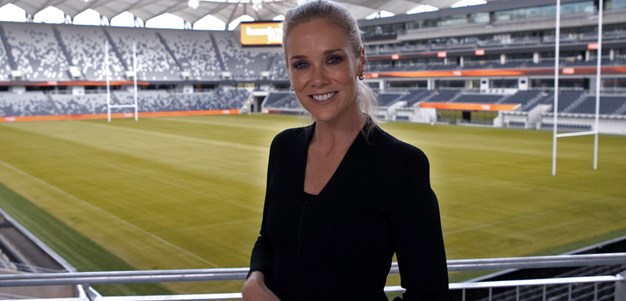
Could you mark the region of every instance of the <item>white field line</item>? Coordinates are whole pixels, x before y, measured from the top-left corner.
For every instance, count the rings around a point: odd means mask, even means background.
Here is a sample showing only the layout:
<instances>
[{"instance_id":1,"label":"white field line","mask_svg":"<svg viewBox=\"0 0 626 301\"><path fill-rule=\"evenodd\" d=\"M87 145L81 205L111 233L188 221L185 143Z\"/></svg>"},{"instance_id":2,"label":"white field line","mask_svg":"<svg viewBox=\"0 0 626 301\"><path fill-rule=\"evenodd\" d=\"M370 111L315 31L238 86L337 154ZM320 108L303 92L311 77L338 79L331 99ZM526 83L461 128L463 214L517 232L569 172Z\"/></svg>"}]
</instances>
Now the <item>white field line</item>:
<instances>
[{"instance_id":1,"label":"white field line","mask_svg":"<svg viewBox=\"0 0 626 301\"><path fill-rule=\"evenodd\" d=\"M257 152L269 150L269 146L261 146L247 145L239 143L228 142L210 139L192 137L152 131L141 129L122 127L116 127L115 130L124 131L134 133L140 133L149 136L170 138L174 140L190 141L191 142L214 146L231 148L238 149L244 149ZM108 125L104 124L84 123L93 127L104 128L109 130L112 128Z\"/></svg>"},{"instance_id":2,"label":"white field line","mask_svg":"<svg viewBox=\"0 0 626 301\"><path fill-rule=\"evenodd\" d=\"M201 225L191 226L178 228L177 230L183 230L187 231L207 229L226 226L233 225L241 224L251 222L258 222L260 227L260 222L257 218L252 218L250 219L231 221ZM169 230L166 230L162 231L157 232L159 233L173 233L174 231Z\"/></svg>"},{"instance_id":3,"label":"white field line","mask_svg":"<svg viewBox=\"0 0 626 301\"><path fill-rule=\"evenodd\" d=\"M219 267L218 265L205 259L164 239L135 225L92 204L53 185L22 170L0 159L0 164L39 183L51 189L69 197L98 212L103 215L108 217L138 232L153 238L158 241L180 251L181 252L187 254L200 261L215 267Z\"/></svg>"},{"instance_id":4,"label":"white field line","mask_svg":"<svg viewBox=\"0 0 626 301\"><path fill-rule=\"evenodd\" d=\"M254 126L250 126L249 124L241 124L234 122L219 122L214 120L200 119L191 119L183 117L164 117L163 120L182 123L193 124L212 125L219 126L234 127L248 129L261 129L270 131L278 133L287 128L288 127L297 127L308 126L310 123L308 118L304 118L303 122L298 122L284 126L277 126L271 123L262 125L254 124Z\"/></svg>"},{"instance_id":5,"label":"white field line","mask_svg":"<svg viewBox=\"0 0 626 301\"><path fill-rule=\"evenodd\" d=\"M540 212L529 214L523 214L508 218L486 223L482 223L474 226L466 226L462 228L455 230L446 231L447 234L452 234L468 232L481 229L488 228L492 228L497 225L510 224L513 222L529 220L535 218L549 215L553 213L551 210L544 210ZM567 206L561 206L562 209L569 209L567 210L578 208L592 204L601 203L601 200L596 199L586 203L581 203L573 205ZM573 221L569 221L566 223L578 223ZM458 219L459 218L450 217L445 218ZM552 188L548 190L557 190Z\"/></svg>"}]
</instances>

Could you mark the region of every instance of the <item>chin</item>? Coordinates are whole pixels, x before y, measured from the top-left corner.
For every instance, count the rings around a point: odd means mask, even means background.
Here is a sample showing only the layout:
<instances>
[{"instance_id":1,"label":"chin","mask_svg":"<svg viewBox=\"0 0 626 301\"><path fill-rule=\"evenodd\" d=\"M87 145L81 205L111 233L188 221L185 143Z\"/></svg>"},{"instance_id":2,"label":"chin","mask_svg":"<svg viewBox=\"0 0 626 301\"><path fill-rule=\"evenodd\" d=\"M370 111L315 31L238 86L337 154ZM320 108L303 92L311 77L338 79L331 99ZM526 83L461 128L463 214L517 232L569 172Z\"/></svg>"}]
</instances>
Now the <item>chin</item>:
<instances>
[{"instance_id":1,"label":"chin","mask_svg":"<svg viewBox=\"0 0 626 301\"><path fill-rule=\"evenodd\" d=\"M309 112L313 118L316 122L328 122L333 120L336 117L328 114L320 113Z\"/></svg>"}]
</instances>

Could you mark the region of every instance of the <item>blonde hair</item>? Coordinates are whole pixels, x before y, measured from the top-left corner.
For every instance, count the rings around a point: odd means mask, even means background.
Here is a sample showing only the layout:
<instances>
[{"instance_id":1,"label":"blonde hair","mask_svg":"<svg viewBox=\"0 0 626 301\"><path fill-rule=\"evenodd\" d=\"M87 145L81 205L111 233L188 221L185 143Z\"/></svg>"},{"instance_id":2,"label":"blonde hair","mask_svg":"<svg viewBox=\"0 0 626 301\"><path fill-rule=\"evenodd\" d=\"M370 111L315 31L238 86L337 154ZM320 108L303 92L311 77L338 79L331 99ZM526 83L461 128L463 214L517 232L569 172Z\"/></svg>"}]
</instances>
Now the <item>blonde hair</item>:
<instances>
[{"instance_id":1,"label":"blonde hair","mask_svg":"<svg viewBox=\"0 0 626 301\"><path fill-rule=\"evenodd\" d=\"M360 30L356 18L343 6L335 2L324 0L314 0L302 4L287 11L283 23L283 49L285 62L288 66L287 59L286 40L294 28L301 24L320 19L325 19L342 29L346 38L351 46L355 56L360 56L364 49ZM377 96L371 88L361 80L357 80L356 96L356 100L361 111L367 115L371 120L375 120L374 111L377 105Z\"/></svg>"}]
</instances>

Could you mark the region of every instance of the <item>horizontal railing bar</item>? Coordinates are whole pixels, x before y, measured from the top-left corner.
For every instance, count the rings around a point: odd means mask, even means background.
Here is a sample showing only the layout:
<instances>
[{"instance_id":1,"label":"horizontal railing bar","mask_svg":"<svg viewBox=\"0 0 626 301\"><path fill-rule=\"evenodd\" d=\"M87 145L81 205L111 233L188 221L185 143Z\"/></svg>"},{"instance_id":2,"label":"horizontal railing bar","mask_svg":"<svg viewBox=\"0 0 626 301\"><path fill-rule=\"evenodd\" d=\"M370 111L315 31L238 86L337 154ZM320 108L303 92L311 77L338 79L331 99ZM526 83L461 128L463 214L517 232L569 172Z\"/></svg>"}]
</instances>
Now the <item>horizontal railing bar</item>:
<instances>
[{"instance_id":1,"label":"horizontal railing bar","mask_svg":"<svg viewBox=\"0 0 626 301\"><path fill-rule=\"evenodd\" d=\"M241 280L245 279L245 274L238 273L198 274L150 275L105 276L93 277L83 277L80 272L69 277L57 278L42 278L20 279L13 280L11 279L4 279L0 280L0 287L42 286L53 285L74 285L87 283L90 284L119 284L142 283L184 282L218 281L219 280Z\"/></svg>"},{"instance_id":2,"label":"horizontal railing bar","mask_svg":"<svg viewBox=\"0 0 626 301\"><path fill-rule=\"evenodd\" d=\"M607 253L605 254L593 254L571 255L547 256L521 257L501 258L477 259L472 259L452 260L448 261L448 271L454 271L481 270L518 269L529 268L569 267L582 266L591 266L615 264L626 264L626 253Z\"/></svg>"},{"instance_id":3,"label":"horizontal railing bar","mask_svg":"<svg viewBox=\"0 0 626 301\"><path fill-rule=\"evenodd\" d=\"M190 269L166 270L124 271L89 272L47 273L29 273L0 275L0 287L53 285L67 285L87 283L94 284L143 283L168 282L208 281L223 280L244 280L250 268L243 267L238 268ZM626 264L626 253L611 253L607 254L594 254L524 257L478 259L448 260L448 271L483 270L498 270L516 268L537 268L560 267L589 266L615 264ZM398 273L398 264L394 262L390 271L391 274Z\"/></svg>"},{"instance_id":4,"label":"horizontal railing bar","mask_svg":"<svg viewBox=\"0 0 626 301\"><path fill-rule=\"evenodd\" d=\"M163 295L141 296L100 296L95 299L97 301L183 301L206 300L225 300L242 299L242 293L218 293L216 294L198 294L176 295ZM57 298L35 299L20 299L20 301L93 301L85 297L77 297L75 298Z\"/></svg>"},{"instance_id":5,"label":"horizontal railing bar","mask_svg":"<svg viewBox=\"0 0 626 301\"><path fill-rule=\"evenodd\" d=\"M11 280L26 279L42 279L51 278L56 279L80 277L129 277L145 275L176 275L215 274L243 274L247 275L249 268L245 268L222 268L200 269L175 269L169 270L121 271L86 272L72 272L50 273L44 273L32 274L28 273L18 274L0 275L0 281L11 279Z\"/></svg>"},{"instance_id":6,"label":"horizontal railing bar","mask_svg":"<svg viewBox=\"0 0 626 301\"><path fill-rule=\"evenodd\" d=\"M491 288L502 287L533 286L546 285L572 284L589 283L599 283L625 281L623 276L619 275L613 276L596 276L576 277L554 278L536 279L514 280L493 281L475 282L453 283L449 286L451 290L458 289L471 289L493 287Z\"/></svg>"},{"instance_id":7,"label":"horizontal railing bar","mask_svg":"<svg viewBox=\"0 0 626 301\"><path fill-rule=\"evenodd\" d=\"M85 297L77 297L73 298L47 298L31 299L27 299L21 298L18 300L23 301L91 301L89 298ZM159 300L164 301L167 299L151 299L154 300ZM157 297L155 296L150 296L153 297Z\"/></svg>"},{"instance_id":8,"label":"horizontal railing bar","mask_svg":"<svg viewBox=\"0 0 626 301\"><path fill-rule=\"evenodd\" d=\"M215 300L238 299L242 299L242 293L219 293L217 294L209 294L187 295L177 295L155 296L147 296L113 297L98 297L97 300L100 301L167 301L180 301L203 300Z\"/></svg>"}]
</instances>

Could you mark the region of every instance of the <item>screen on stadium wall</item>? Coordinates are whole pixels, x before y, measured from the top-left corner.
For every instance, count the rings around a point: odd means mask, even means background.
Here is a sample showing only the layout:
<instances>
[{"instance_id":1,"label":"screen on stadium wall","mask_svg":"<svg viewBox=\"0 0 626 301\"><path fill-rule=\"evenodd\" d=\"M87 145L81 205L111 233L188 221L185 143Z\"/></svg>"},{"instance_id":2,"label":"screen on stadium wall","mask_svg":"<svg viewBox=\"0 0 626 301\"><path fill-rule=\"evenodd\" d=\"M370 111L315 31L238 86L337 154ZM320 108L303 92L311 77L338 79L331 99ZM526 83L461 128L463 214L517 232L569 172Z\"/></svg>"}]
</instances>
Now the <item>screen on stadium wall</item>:
<instances>
[{"instance_id":1,"label":"screen on stadium wall","mask_svg":"<svg viewBox=\"0 0 626 301\"><path fill-rule=\"evenodd\" d=\"M244 22L240 23L240 41L242 46L281 46L282 40L282 23L279 21L271 22L273 21L266 21L264 22Z\"/></svg>"}]
</instances>

